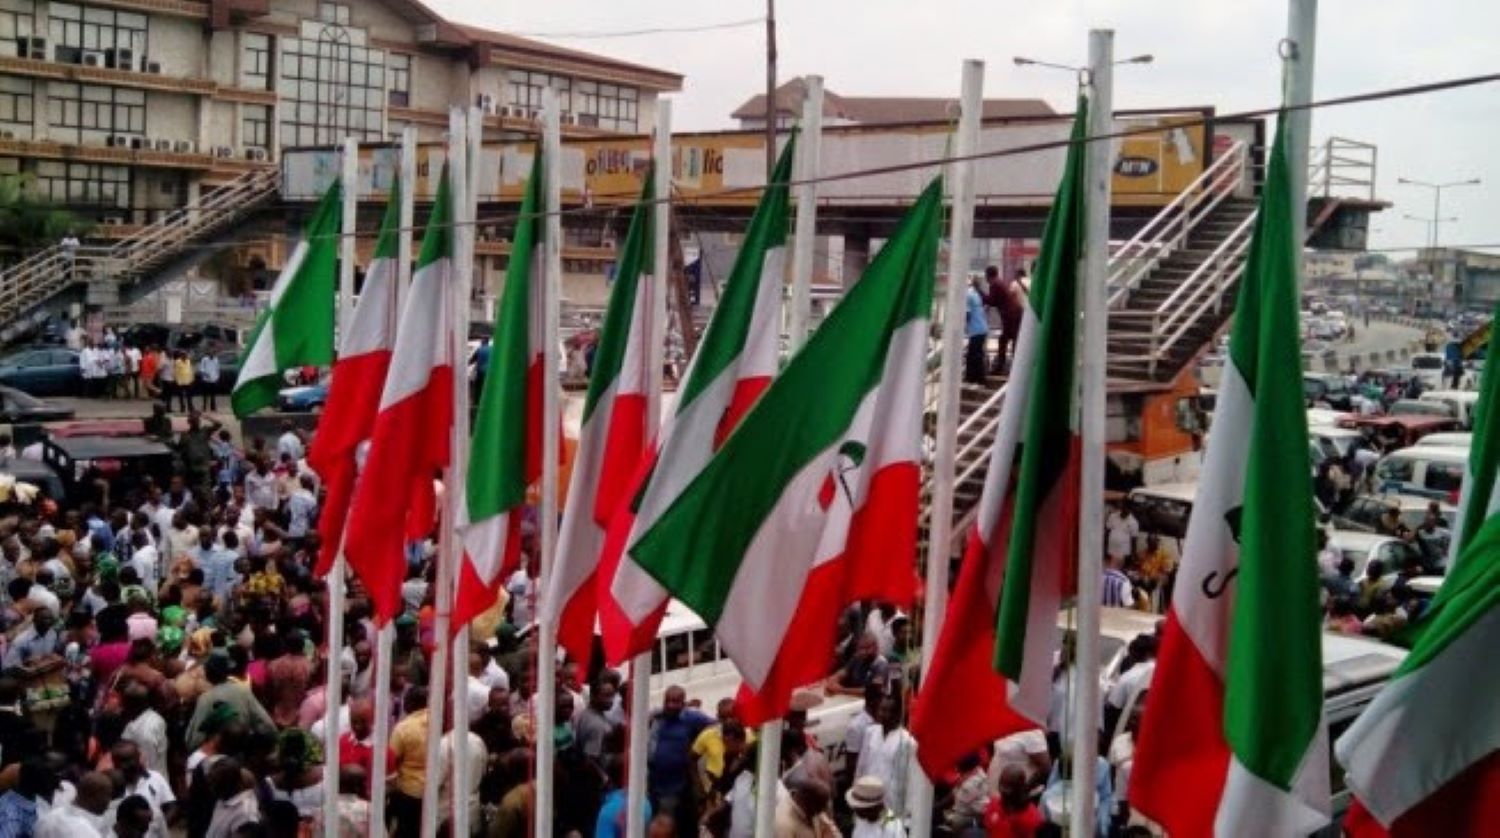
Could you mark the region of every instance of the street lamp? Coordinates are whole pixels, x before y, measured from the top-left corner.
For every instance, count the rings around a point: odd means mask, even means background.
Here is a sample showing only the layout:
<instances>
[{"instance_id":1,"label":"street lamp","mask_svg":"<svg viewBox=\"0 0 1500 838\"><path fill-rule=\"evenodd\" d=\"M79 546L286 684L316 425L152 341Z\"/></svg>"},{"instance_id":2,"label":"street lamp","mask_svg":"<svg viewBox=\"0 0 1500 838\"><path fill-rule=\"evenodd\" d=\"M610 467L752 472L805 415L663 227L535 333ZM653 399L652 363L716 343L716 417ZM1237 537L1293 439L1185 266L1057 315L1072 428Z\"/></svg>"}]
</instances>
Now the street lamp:
<instances>
[{"instance_id":1,"label":"street lamp","mask_svg":"<svg viewBox=\"0 0 1500 838\"><path fill-rule=\"evenodd\" d=\"M1075 72L1079 75L1081 85L1087 83L1088 66L1076 66L1028 58L1021 56L1014 56L1013 61L1014 65L1020 67L1031 66ZM1144 54L1112 62L1112 66L1131 64L1150 64L1154 62L1154 56L1150 54Z\"/></svg>"},{"instance_id":2,"label":"street lamp","mask_svg":"<svg viewBox=\"0 0 1500 838\"><path fill-rule=\"evenodd\" d=\"M1434 202L1432 215L1430 219L1432 226L1430 247L1436 250L1439 245L1439 225L1444 222L1450 222L1457 219L1443 218L1441 212L1441 199L1443 191L1447 189L1465 186L1475 186L1481 184L1481 180L1477 178L1440 183L1435 183L1400 177L1397 184L1421 187L1432 190Z\"/></svg>"}]
</instances>

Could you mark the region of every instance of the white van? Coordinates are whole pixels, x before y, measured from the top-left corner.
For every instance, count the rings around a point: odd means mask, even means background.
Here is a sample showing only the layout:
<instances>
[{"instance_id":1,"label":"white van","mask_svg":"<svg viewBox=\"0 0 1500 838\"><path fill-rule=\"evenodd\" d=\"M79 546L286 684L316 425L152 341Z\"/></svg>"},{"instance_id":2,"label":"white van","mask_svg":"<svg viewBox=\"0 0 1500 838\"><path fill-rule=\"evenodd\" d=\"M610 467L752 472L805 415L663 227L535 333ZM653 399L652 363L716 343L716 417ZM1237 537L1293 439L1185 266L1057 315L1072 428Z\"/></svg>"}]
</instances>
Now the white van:
<instances>
[{"instance_id":1,"label":"white van","mask_svg":"<svg viewBox=\"0 0 1500 838\"><path fill-rule=\"evenodd\" d=\"M1416 447L1427 447L1450 448L1469 450L1472 445L1472 432L1442 432L1428 435L1418 441Z\"/></svg>"},{"instance_id":2,"label":"white van","mask_svg":"<svg viewBox=\"0 0 1500 838\"><path fill-rule=\"evenodd\" d=\"M1476 391L1448 390L1433 390L1425 392L1419 397L1419 401L1428 401L1447 405L1452 408L1453 414L1464 428L1472 429L1474 421L1474 411L1479 399L1480 394Z\"/></svg>"},{"instance_id":3,"label":"white van","mask_svg":"<svg viewBox=\"0 0 1500 838\"><path fill-rule=\"evenodd\" d=\"M1394 451L1381 459L1375 469L1375 486L1377 492L1411 494L1455 502L1464 476L1469 451L1464 449L1419 445Z\"/></svg>"}]
</instances>

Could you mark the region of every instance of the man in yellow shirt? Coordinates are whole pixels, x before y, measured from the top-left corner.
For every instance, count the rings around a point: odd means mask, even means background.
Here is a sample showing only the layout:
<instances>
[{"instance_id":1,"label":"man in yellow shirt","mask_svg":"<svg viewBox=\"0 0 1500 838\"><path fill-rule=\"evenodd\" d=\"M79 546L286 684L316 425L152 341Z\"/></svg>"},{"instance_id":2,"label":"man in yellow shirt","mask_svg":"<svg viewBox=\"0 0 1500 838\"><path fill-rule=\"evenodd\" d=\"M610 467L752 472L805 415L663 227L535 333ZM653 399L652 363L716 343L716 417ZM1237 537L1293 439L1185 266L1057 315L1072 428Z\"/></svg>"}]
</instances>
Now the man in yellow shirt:
<instances>
[{"instance_id":1,"label":"man in yellow shirt","mask_svg":"<svg viewBox=\"0 0 1500 838\"><path fill-rule=\"evenodd\" d=\"M727 766L732 764L754 738L737 719L737 713L734 698L720 699L716 709L718 723L703 730L695 740L691 750L697 762L700 791L712 793L714 785L723 775Z\"/></svg>"},{"instance_id":2,"label":"man in yellow shirt","mask_svg":"<svg viewBox=\"0 0 1500 838\"><path fill-rule=\"evenodd\" d=\"M428 696L425 688L414 686L407 691L403 705L405 716L393 728L390 735L390 747L395 763L395 776L389 804L389 812L396 822L392 835L396 838L415 838L421 834L422 802L426 781L427 740L429 725Z\"/></svg>"},{"instance_id":3,"label":"man in yellow shirt","mask_svg":"<svg viewBox=\"0 0 1500 838\"><path fill-rule=\"evenodd\" d=\"M181 411L185 413L190 412L192 408L192 394L194 387L194 370L192 362L186 352L178 351L172 365L172 376L175 390L179 398Z\"/></svg>"}]
</instances>

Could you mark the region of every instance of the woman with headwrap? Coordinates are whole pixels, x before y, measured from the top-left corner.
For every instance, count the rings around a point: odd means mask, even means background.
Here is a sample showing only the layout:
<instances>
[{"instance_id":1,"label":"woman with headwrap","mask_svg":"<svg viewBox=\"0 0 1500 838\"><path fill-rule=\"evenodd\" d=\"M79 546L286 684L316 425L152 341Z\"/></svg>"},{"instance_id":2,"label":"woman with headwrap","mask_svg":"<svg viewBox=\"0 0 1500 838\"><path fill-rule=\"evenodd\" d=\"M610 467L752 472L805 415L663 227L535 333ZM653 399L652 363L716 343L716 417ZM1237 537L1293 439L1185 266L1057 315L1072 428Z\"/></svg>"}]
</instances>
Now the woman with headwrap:
<instances>
[{"instance_id":1,"label":"woman with headwrap","mask_svg":"<svg viewBox=\"0 0 1500 838\"><path fill-rule=\"evenodd\" d=\"M205 675L202 664L213 650L213 629L201 628L187 636L184 663L185 669L174 681L174 686L182 703L187 706L195 703L198 697L208 690L210 685Z\"/></svg>"}]
</instances>

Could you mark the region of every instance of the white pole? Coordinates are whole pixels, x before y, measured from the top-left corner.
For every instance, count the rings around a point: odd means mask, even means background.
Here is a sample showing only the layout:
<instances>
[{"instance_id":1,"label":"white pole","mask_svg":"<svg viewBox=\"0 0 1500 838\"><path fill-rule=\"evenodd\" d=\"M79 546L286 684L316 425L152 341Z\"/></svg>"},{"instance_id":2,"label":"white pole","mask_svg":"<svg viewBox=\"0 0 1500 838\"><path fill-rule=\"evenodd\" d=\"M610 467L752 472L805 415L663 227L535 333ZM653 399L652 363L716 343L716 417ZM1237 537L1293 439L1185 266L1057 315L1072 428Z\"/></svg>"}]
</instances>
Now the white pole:
<instances>
[{"instance_id":1,"label":"white pole","mask_svg":"<svg viewBox=\"0 0 1500 838\"><path fill-rule=\"evenodd\" d=\"M763 723L760 727L757 741L759 749L754 786L756 790L755 807L754 838L775 838L775 815L780 777L781 748L784 724L781 718Z\"/></svg>"},{"instance_id":2,"label":"white pole","mask_svg":"<svg viewBox=\"0 0 1500 838\"><path fill-rule=\"evenodd\" d=\"M657 203L653 207L651 293L647 330L647 393L656 396L647 400L646 427L655 432L661 425L666 327L666 298L669 268L669 245L671 166L671 100L657 100L657 119L653 147L654 170L653 191ZM648 732L650 709L651 654L649 650L636 655L631 661L630 680L627 770L626 838L643 838L646 826L643 814L647 793Z\"/></svg>"},{"instance_id":3,"label":"white pole","mask_svg":"<svg viewBox=\"0 0 1500 838\"><path fill-rule=\"evenodd\" d=\"M483 131L483 113L478 107L470 107L468 111L466 181L460 206L462 218L455 217L457 261L455 276L452 357L454 365L454 433L451 451L450 478L445 496L449 505L449 520L456 522L452 535L456 542L459 536L456 529L458 502L466 482L469 439L469 392L466 379L468 328L472 313L471 302L475 261L474 244L476 238L477 206ZM472 781L467 753L470 720L467 694L469 631L463 626L453 641L452 656L453 680L450 692L453 697L452 754L453 836L467 836L471 833L469 791ZM457 599L458 574L454 572L450 603ZM458 561L463 552L455 548L453 558Z\"/></svg>"},{"instance_id":4,"label":"white pole","mask_svg":"<svg viewBox=\"0 0 1500 838\"><path fill-rule=\"evenodd\" d=\"M806 340L809 330L810 292L816 239L817 185L813 180L820 172L822 114L824 97L822 76L811 75L804 78L806 94L803 110L801 135L799 141L796 177L801 183L796 189L797 206L792 255L792 281L788 322L789 344L793 352Z\"/></svg>"},{"instance_id":5,"label":"white pole","mask_svg":"<svg viewBox=\"0 0 1500 838\"><path fill-rule=\"evenodd\" d=\"M450 430L450 463L444 476L444 502L442 511L436 587L434 628L437 646L432 659L428 706L429 718L423 803L422 838L435 838L439 824L443 820L440 787L441 740L444 732L445 701L451 691L449 683L450 625L456 562L461 560L461 553L456 547L455 501L462 489L460 482L464 459L458 455L467 441L465 417L455 411L454 420ZM466 300L460 299L466 267L462 239L465 230L467 175L466 115L462 109L453 109L450 113L448 144L449 188L453 208L448 219L453 226L455 260L453 281L448 294L449 316L454 336L459 331L459 306L467 313ZM461 381L454 380L455 408L461 390L466 400L466 389ZM460 359L450 358L457 370L462 368ZM450 342L458 339L450 334Z\"/></svg>"},{"instance_id":6,"label":"white pole","mask_svg":"<svg viewBox=\"0 0 1500 838\"><path fill-rule=\"evenodd\" d=\"M1085 184L1086 196L1085 244L1080 296L1084 310L1080 402L1082 451L1080 495L1077 652L1075 688L1072 795L1073 805L1069 820L1075 835L1092 834L1097 803L1094 780L1098 755L1099 682L1094 669L1099 658L1103 528L1106 309L1104 292L1108 274L1112 141L1095 141L1086 146ZM1089 39L1090 94L1087 133L1091 138L1111 134L1113 122L1112 88L1113 30L1091 29Z\"/></svg>"},{"instance_id":7,"label":"white pole","mask_svg":"<svg viewBox=\"0 0 1500 838\"><path fill-rule=\"evenodd\" d=\"M416 127L409 125L403 129L401 143L401 155L399 167L399 180L401 188L401 204L399 212L398 261L396 310L397 316L403 308L412 277L413 247L413 230L415 219L415 199L417 186Z\"/></svg>"},{"instance_id":8,"label":"white pole","mask_svg":"<svg viewBox=\"0 0 1500 838\"><path fill-rule=\"evenodd\" d=\"M344 644L344 617L346 601L345 571L346 562L341 548L327 577L329 607L324 720L324 753L337 754L339 709L342 702L341 655ZM358 142L348 137L344 143L341 175L342 199L339 276L340 286L340 303L337 315L340 334L352 321L358 189L357 170ZM324 789L333 791L324 795L323 809L324 833L328 838L337 838L338 759L324 759Z\"/></svg>"},{"instance_id":9,"label":"white pole","mask_svg":"<svg viewBox=\"0 0 1500 838\"><path fill-rule=\"evenodd\" d=\"M415 128L407 125L402 135L399 169L400 194L396 299L393 317L399 318L410 285L412 268L412 248L416 181ZM390 680L394 634L394 622L388 622L377 630L374 668L375 678L373 753L383 755L388 751L392 697L390 693ZM387 796L387 776L383 757L374 763L375 768L370 779L371 838L386 838L385 812Z\"/></svg>"},{"instance_id":10,"label":"white pole","mask_svg":"<svg viewBox=\"0 0 1500 838\"><path fill-rule=\"evenodd\" d=\"M939 387L936 445L933 467L934 494L930 513L922 636L921 663L924 673L929 668L945 614L948 586L961 373L961 348L964 341L965 301L972 246L977 176L972 162L961 160L950 167L952 195L949 256L943 307L941 377ZM963 63L960 116L954 152L959 159L976 152L982 120L984 63L974 59ZM913 798L912 838L927 838L931 833L934 788L913 755L909 765Z\"/></svg>"},{"instance_id":11,"label":"white pole","mask_svg":"<svg viewBox=\"0 0 1500 838\"><path fill-rule=\"evenodd\" d=\"M557 503L560 430L558 375L559 301L562 277L561 256L561 154L560 121L557 92L550 87L543 90L544 130L544 162L546 226L544 236L544 290L545 298L543 376L543 423L542 480L539 519L541 557L538 590L547 590L555 561L558 515ZM555 716L557 631L550 621L540 621L539 632L536 725L537 739L535 823L535 838L552 838L555 747L552 735Z\"/></svg>"},{"instance_id":12,"label":"white pole","mask_svg":"<svg viewBox=\"0 0 1500 838\"><path fill-rule=\"evenodd\" d=\"M1289 0L1286 57L1283 62L1285 105L1302 106L1311 102L1313 98L1318 0ZM1298 288L1302 286L1303 260L1301 256L1305 238L1309 148L1312 112L1309 108L1287 112L1286 151L1291 180L1293 207L1294 240L1297 244ZM1438 219L1435 211L1433 227L1436 248Z\"/></svg>"}]
</instances>

